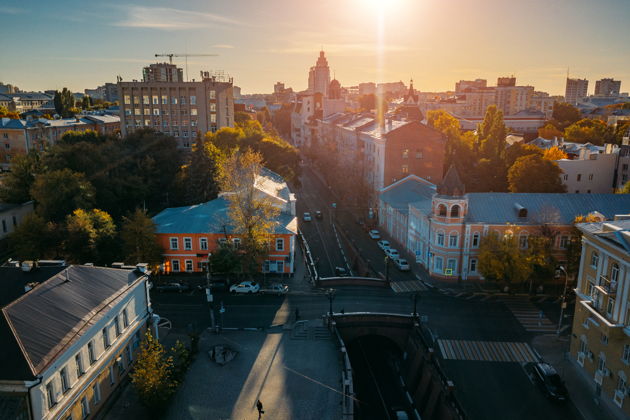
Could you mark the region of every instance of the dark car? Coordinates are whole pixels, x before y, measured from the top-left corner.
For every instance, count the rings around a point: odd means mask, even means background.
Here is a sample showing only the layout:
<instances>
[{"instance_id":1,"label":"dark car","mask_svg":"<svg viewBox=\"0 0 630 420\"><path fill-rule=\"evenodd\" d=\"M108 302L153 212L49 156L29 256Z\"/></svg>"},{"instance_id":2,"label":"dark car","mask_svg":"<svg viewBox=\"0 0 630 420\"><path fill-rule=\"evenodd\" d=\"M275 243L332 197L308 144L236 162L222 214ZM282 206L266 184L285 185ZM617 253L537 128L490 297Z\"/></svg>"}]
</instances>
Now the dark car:
<instances>
[{"instance_id":1,"label":"dark car","mask_svg":"<svg viewBox=\"0 0 630 420\"><path fill-rule=\"evenodd\" d=\"M189 286L185 284L177 283L169 283L167 284L161 285L156 287L156 290L160 292L182 292L187 291L189 290Z\"/></svg>"},{"instance_id":2,"label":"dark car","mask_svg":"<svg viewBox=\"0 0 630 420\"><path fill-rule=\"evenodd\" d=\"M341 267L335 267L335 275L338 277L344 277L349 276L349 274L347 270L345 268Z\"/></svg>"},{"instance_id":3,"label":"dark car","mask_svg":"<svg viewBox=\"0 0 630 420\"><path fill-rule=\"evenodd\" d=\"M542 362L533 364L533 370L535 378L540 384L543 390L549 398L560 401L564 401L568 399L568 392L562 380L553 366L547 363Z\"/></svg>"},{"instance_id":4,"label":"dark car","mask_svg":"<svg viewBox=\"0 0 630 420\"><path fill-rule=\"evenodd\" d=\"M315 214L316 219L320 219L320 221L323 217L323 215L321 211L316 211Z\"/></svg>"}]
</instances>

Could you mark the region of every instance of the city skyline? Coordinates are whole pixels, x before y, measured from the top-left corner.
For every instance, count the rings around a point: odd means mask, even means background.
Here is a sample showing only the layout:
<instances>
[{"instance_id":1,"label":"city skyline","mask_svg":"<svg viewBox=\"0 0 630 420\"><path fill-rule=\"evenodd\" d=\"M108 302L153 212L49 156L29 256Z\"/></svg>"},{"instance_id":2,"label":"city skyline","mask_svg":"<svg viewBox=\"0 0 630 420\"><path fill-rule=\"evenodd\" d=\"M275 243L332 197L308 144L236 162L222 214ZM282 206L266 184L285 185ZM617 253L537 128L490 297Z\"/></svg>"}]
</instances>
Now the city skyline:
<instances>
[{"instance_id":1,"label":"city skyline","mask_svg":"<svg viewBox=\"0 0 630 420\"><path fill-rule=\"evenodd\" d=\"M321 48L325 51L333 74L345 87L371 81L408 81L413 76L415 87L422 91L453 90L456 80L486 78L490 84L500 76L515 75L520 85L532 85L551 94L564 94L567 68L571 77L590 79L589 93L593 92L595 80L610 77L622 81L622 91L627 91L630 77L630 47L624 41L630 38L630 30L623 23L630 14L630 5L620 0L607 0L605 5L579 1L560 0L551 5L539 0L524 5L508 4L495 0L444 6L435 0L382 2L360 0L309 2L269 1L264 9L247 0L231 3L193 1L172 7L165 1L152 2L95 4L88 10L75 0L66 0L53 4L45 3L23 6L16 2L0 7L0 23L5 29L5 58L0 74L0 81L16 85L25 90L59 89L65 86L77 91L115 81L118 74L126 81L141 78L141 67L156 61L155 53L220 54L216 57L193 57L188 60L189 79L196 78L200 70L221 69L230 74L245 93L269 93L278 80L299 91L307 88L309 67L313 66ZM41 33L54 34L54 40L42 42ZM184 59L173 61L183 69ZM515 16L522 21L522 25L514 25Z\"/></svg>"}]
</instances>

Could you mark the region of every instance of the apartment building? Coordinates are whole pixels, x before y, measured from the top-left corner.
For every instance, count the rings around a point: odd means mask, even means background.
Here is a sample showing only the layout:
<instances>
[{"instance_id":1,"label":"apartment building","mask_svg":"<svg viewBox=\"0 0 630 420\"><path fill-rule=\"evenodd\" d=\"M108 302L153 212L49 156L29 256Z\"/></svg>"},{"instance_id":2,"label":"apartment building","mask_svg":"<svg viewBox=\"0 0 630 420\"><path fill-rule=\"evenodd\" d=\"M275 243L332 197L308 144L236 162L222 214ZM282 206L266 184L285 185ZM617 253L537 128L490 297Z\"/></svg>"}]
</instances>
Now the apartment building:
<instances>
[{"instance_id":1,"label":"apartment building","mask_svg":"<svg viewBox=\"0 0 630 420\"><path fill-rule=\"evenodd\" d=\"M24 281L37 279L39 270L51 269L33 267L31 272L21 272L21 268L3 268L3 303L10 302L2 308L0 335L3 344L0 361L0 418L25 419L91 419L96 417L110 396L120 385L128 374L144 334L153 316L148 293L148 274L143 264L134 270L81 266L67 266L39 284ZM4 287L5 280L11 287Z\"/></svg>"},{"instance_id":2,"label":"apartment building","mask_svg":"<svg viewBox=\"0 0 630 420\"><path fill-rule=\"evenodd\" d=\"M152 218L156 225L157 238L164 251L164 269L165 273L188 272L205 272L208 257L220 247L229 243L237 249L240 245L240 235L234 228L230 215L230 204L224 193L218 198L205 203L189 206L165 209ZM289 189L283 178L264 167L262 171L254 181L257 198L268 200L281 211L275 219L274 229L269 246L269 254L262 263L261 271L269 273L294 273L296 237L297 233L296 202L295 196Z\"/></svg>"},{"instance_id":3,"label":"apartment building","mask_svg":"<svg viewBox=\"0 0 630 420\"><path fill-rule=\"evenodd\" d=\"M630 365L630 222L627 215L608 222L578 224L578 228L582 233L582 251L577 286L575 290L577 296L570 349L571 357L592 380L591 386L595 394L599 394L602 401L617 410L621 417L630 418L630 388L629 383Z\"/></svg>"},{"instance_id":4,"label":"apartment building","mask_svg":"<svg viewBox=\"0 0 630 420\"><path fill-rule=\"evenodd\" d=\"M308 147L312 146L313 131L316 126L316 119L323 117L323 104L324 98L322 93L315 93L313 94L299 94L291 114L291 141L293 145L299 148Z\"/></svg>"},{"instance_id":5,"label":"apartment building","mask_svg":"<svg viewBox=\"0 0 630 420\"><path fill-rule=\"evenodd\" d=\"M566 102L575 105L583 98L587 97L588 85L588 79L577 79L567 78L566 81L565 98Z\"/></svg>"},{"instance_id":6,"label":"apartment building","mask_svg":"<svg viewBox=\"0 0 630 420\"><path fill-rule=\"evenodd\" d=\"M54 95L38 92L19 92L17 93L6 93L0 94L0 106L4 106L8 108L9 111L20 113L30 110L39 108L53 100Z\"/></svg>"},{"instance_id":7,"label":"apartment building","mask_svg":"<svg viewBox=\"0 0 630 420\"><path fill-rule=\"evenodd\" d=\"M210 131L214 132L223 127L234 127L233 78L221 75L214 75L208 72L201 72L201 81L183 81L181 68L165 63L157 63L143 69L143 81L118 82L118 94L122 101L120 105L121 131L123 136L141 128L149 128L174 136L181 148L190 149L197 136Z\"/></svg>"},{"instance_id":8,"label":"apartment building","mask_svg":"<svg viewBox=\"0 0 630 420\"><path fill-rule=\"evenodd\" d=\"M597 96L618 97L620 95L620 91L621 81L610 78L604 78L596 81L594 95Z\"/></svg>"}]
</instances>

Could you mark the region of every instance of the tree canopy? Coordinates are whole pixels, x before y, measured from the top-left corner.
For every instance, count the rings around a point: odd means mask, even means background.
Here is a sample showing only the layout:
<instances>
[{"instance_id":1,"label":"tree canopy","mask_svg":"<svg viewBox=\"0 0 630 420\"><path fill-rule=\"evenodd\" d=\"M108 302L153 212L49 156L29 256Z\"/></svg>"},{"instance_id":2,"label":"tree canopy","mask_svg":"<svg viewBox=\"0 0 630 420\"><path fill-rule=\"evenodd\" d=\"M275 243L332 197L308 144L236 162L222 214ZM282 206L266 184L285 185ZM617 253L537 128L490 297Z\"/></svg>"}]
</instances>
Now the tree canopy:
<instances>
[{"instance_id":1,"label":"tree canopy","mask_svg":"<svg viewBox=\"0 0 630 420\"><path fill-rule=\"evenodd\" d=\"M552 115L552 120L549 122L559 130L563 130L570 125L580 120L581 116L580 111L574 106L568 103L564 102L555 102L553 106Z\"/></svg>"},{"instance_id":2,"label":"tree canopy","mask_svg":"<svg viewBox=\"0 0 630 420\"><path fill-rule=\"evenodd\" d=\"M162 255L162 250L157 241L155 224L145 211L140 209L137 209L128 216L123 217L120 232L120 238L123 244L123 254L126 263L135 264L145 262L153 266L160 264L163 260Z\"/></svg>"},{"instance_id":3,"label":"tree canopy","mask_svg":"<svg viewBox=\"0 0 630 420\"><path fill-rule=\"evenodd\" d=\"M78 110L75 107L75 102L74 97L71 91L64 87L61 91L56 91L54 96L53 101L56 113L62 117L62 118L66 118L74 116Z\"/></svg>"},{"instance_id":4,"label":"tree canopy","mask_svg":"<svg viewBox=\"0 0 630 420\"><path fill-rule=\"evenodd\" d=\"M509 188L511 192L520 193L532 192L555 193L566 192L566 188L562 183L560 177L562 171L555 162L548 160L537 154L532 154L518 158L509 170L508 175Z\"/></svg>"}]
</instances>

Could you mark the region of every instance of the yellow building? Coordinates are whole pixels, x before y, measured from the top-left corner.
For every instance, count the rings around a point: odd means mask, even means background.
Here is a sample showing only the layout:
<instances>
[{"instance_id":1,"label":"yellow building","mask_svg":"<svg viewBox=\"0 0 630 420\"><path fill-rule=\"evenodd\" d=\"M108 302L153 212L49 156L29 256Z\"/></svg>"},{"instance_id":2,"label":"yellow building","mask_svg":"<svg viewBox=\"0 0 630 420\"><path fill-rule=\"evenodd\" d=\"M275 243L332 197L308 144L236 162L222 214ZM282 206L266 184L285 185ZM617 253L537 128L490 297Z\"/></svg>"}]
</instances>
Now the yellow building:
<instances>
[{"instance_id":1,"label":"yellow building","mask_svg":"<svg viewBox=\"0 0 630 420\"><path fill-rule=\"evenodd\" d=\"M610 222L581 224L577 225L583 234L583 246L576 292L577 297L571 344L571 355L592 379L594 393L600 396L601 400L630 418L630 389L628 382L630 371L630 216L621 216Z\"/></svg>"}]
</instances>

